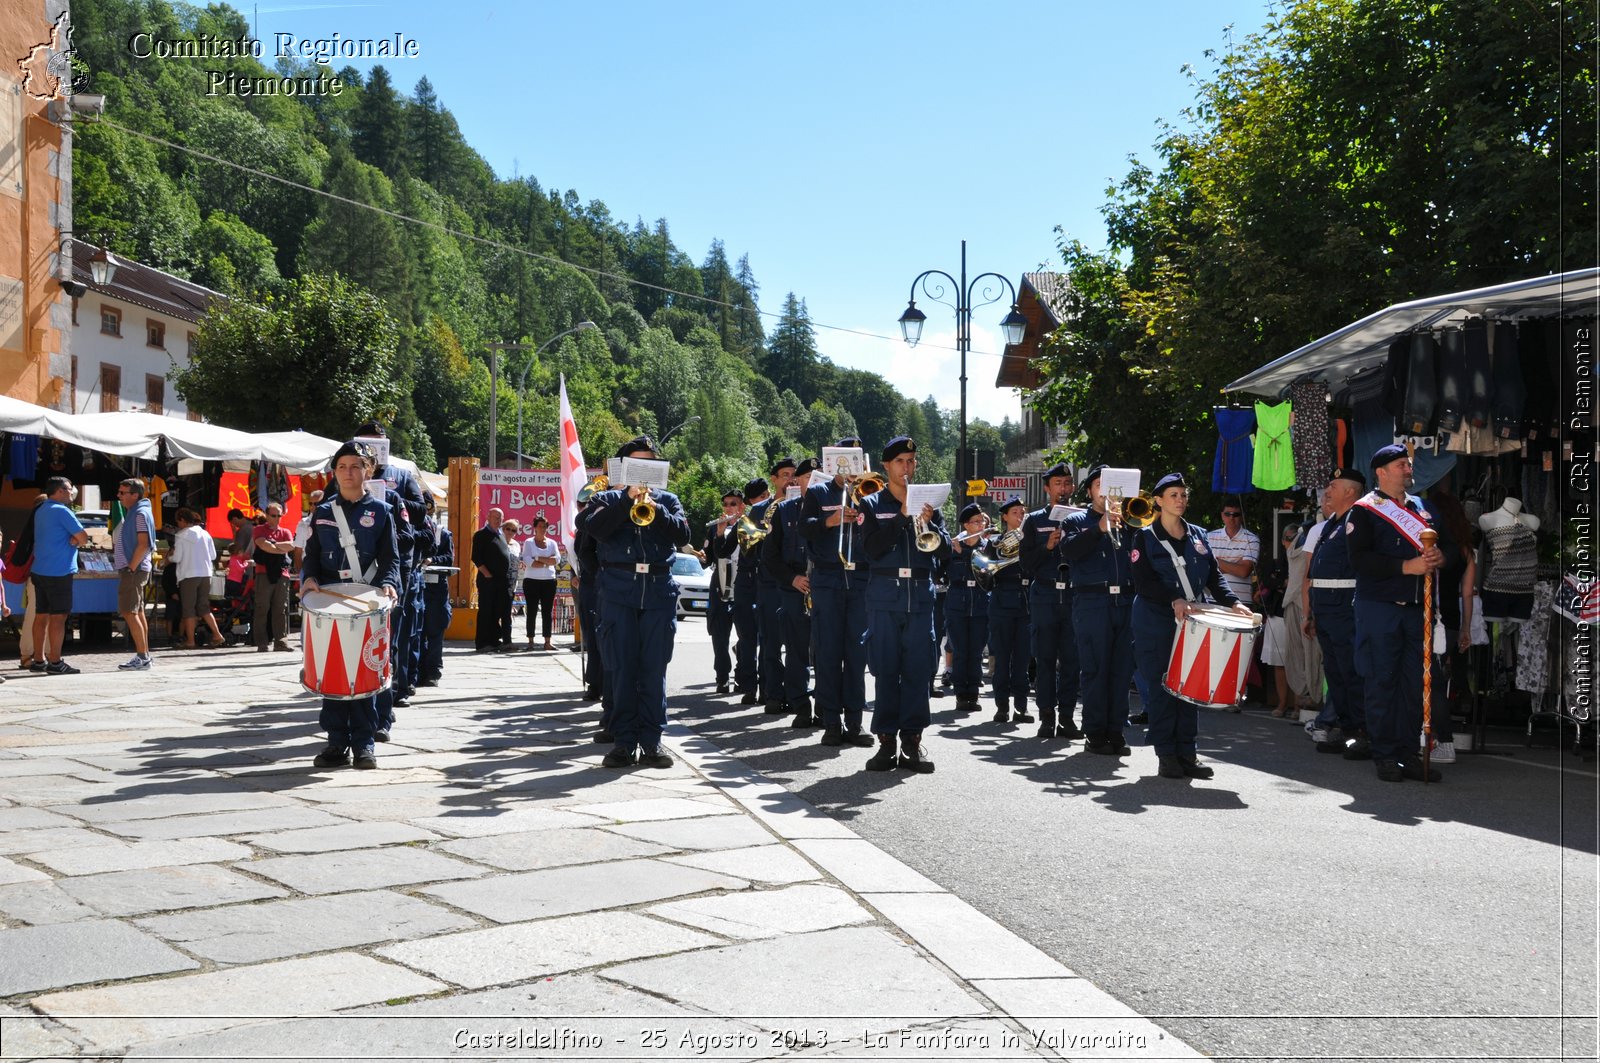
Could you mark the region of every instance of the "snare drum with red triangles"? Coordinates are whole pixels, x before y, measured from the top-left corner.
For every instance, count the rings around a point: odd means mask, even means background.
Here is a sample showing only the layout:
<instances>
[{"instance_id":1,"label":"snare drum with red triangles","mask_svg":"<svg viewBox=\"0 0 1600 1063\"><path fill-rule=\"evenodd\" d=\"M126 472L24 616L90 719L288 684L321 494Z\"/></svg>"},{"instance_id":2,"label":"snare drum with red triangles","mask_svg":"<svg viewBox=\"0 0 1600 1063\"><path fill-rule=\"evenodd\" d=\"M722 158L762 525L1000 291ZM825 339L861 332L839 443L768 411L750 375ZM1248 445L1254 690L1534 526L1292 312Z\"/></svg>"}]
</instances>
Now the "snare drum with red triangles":
<instances>
[{"instance_id":1,"label":"snare drum with red triangles","mask_svg":"<svg viewBox=\"0 0 1600 1063\"><path fill-rule=\"evenodd\" d=\"M1197 607L1177 626L1163 685L1173 695L1203 707L1228 708L1241 703L1261 624L1260 616L1243 616L1228 610Z\"/></svg>"},{"instance_id":2,"label":"snare drum with red triangles","mask_svg":"<svg viewBox=\"0 0 1600 1063\"><path fill-rule=\"evenodd\" d=\"M339 583L305 593L302 598L302 629L304 660L302 684L306 690L330 699L349 700L369 697L389 687L391 677L388 615L392 603L376 588L364 584Z\"/></svg>"}]
</instances>

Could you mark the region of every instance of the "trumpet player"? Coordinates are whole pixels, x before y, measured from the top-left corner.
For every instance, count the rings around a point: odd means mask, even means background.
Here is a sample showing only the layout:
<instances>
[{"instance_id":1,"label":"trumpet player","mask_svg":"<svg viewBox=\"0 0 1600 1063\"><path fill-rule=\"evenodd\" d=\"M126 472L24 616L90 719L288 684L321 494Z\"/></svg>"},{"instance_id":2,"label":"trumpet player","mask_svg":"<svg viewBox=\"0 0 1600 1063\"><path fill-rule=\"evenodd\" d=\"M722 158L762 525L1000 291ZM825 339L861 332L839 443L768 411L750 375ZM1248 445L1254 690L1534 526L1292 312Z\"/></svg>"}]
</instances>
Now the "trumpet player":
<instances>
[{"instance_id":1,"label":"trumpet player","mask_svg":"<svg viewBox=\"0 0 1600 1063\"><path fill-rule=\"evenodd\" d=\"M1079 669L1077 648L1072 616L1072 596L1068 562L1059 548L1064 536L1063 524L1050 516L1053 506L1068 504L1074 489L1074 473L1066 463L1058 463L1043 472L1046 504L1028 515L1023 525L1022 566L1031 582L1029 599L1033 656L1035 665L1035 691L1040 721L1037 737L1047 739L1058 737L1069 740L1082 737L1082 733L1071 718L1079 695Z\"/></svg>"},{"instance_id":2,"label":"trumpet player","mask_svg":"<svg viewBox=\"0 0 1600 1063\"><path fill-rule=\"evenodd\" d=\"M761 563L777 584L781 603L779 615L783 641L782 701L795 715L790 727L808 729L817 725L809 698L811 626L808 605L811 589L807 543L800 530L804 495L818 463L813 458L805 458L797 465L794 476L786 488L786 493L794 496L774 502L771 531L761 544Z\"/></svg>"},{"instance_id":3,"label":"trumpet player","mask_svg":"<svg viewBox=\"0 0 1600 1063\"><path fill-rule=\"evenodd\" d=\"M597 493L593 506L580 517L580 526L595 538L600 565L598 576L603 616L601 637L613 692L611 731L615 745L602 761L605 767L618 768L636 764L663 769L673 763L660 744L666 717L665 673L672 654L677 592L671 573L673 554L690 541L690 527L674 494L634 485ZM654 458L654 443L646 436L622 444L616 457ZM646 500L653 504L653 517L644 521L634 512Z\"/></svg>"},{"instance_id":4,"label":"trumpet player","mask_svg":"<svg viewBox=\"0 0 1600 1063\"><path fill-rule=\"evenodd\" d=\"M730 694L730 676L734 670L730 642L735 623L734 574L738 549L735 528L744 511L744 500L741 490L724 491L721 501L722 514L707 526L705 539L701 548L702 564L711 567L711 581L707 612L707 627L712 641L717 695Z\"/></svg>"},{"instance_id":5,"label":"trumpet player","mask_svg":"<svg viewBox=\"0 0 1600 1063\"><path fill-rule=\"evenodd\" d=\"M989 610L989 592L980 583L972 564L972 557L983 547L989 521L978 502L970 502L960 512L961 533L951 539L951 557L948 567L949 590L946 595L945 614L947 634L952 656L952 683L956 698L955 712L976 712L980 707L983 653L988 640Z\"/></svg>"},{"instance_id":6,"label":"trumpet player","mask_svg":"<svg viewBox=\"0 0 1600 1063\"><path fill-rule=\"evenodd\" d=\"M850 478L841 473L828 480L815 476L803 499L801 531L808 541L811 560L812 629L814 649L815 714L823 727L822 744L829 746L870 746L874 742L862 727L866 701L866 593L869 571L861 526L860 508L864 476ZM860 439L846 438L835 444L841 448L863 448Z\"/></svg>"},{"instance_id":7,"label":"trumpet player","mask_svg":"<svg viewBox=\"0 0 1600 1063\"><path fill-rule=\"evenodd\" d=\"M994 574L989 606L989 646L994 659L994 693L996 708L994 723L1032 722L1033 718L1027 711L1029 696L1028 668L1031 657L1030 622L1027 596L1030 581L1021 564L1009 564ZM1026 510L1021 499L1011 499L999 509L1002 528L1000 548L1009 548L1008 536L1019 541ZM1003 554L996 560L1005 560Z\"/></svg>"},{"instance_id":8,"label":"trumpet player","mask_svg":"<svg viewBox=\"0 0 1600 1063\"><path fill-rule=\"evenodd\" d=\"M1085 480L1091 508L1066 520L1062 552L1069 560L1074 630L1077 642L1086 748L1091 753L1118 756L1130 753L1123 736L1127 724L1129 688L1134 670L1132 616L1134 590L1131 555L1137 528L1124 524L1120 505L1108 500L1100 482L1105 464L1092 467Z\"/></svg>"},{"instance_id":9,"label":"trumpet player","mask_svg":"<svg viewBox=\"0 0 1600 1063\"><path fill-rule=\"evenodd\" d=\"M758 704L760 700L760 687L758 654L760 638L758 564L756 557L746 557L744 547L738 544L738 534L735 530L733 621L737 636L735 653L734 684L744 706ZM770 496L767 481L756 477L744 485L741 515L747 517L752 507Z\"/></svg>"},{"instance_id":10,"label":"trumpet player","mask_svg":"<svg viewBox=\"0 0 1600 1063\"><path fill-rule=\"evenodd\" d=\"M881 455L888 486L862 503L865 550L873 572L868 587L868 657L877 688L872 726L880 747L864 766L870 771L888 771L897 766L918 773L933 772L934 765L922 752L922 738L929 721L929 686L935 667L932 572L936 559L949 558L950 544L937 509L926 504L913 514L907 501L907 486L914 480L917 466L916 443L902 435L889 441Z\"/></svg>"},{"instance_id":11,"label":"trumpet player","mask_svg":"<svg viewBox=\"0 0 1600 1063\"><path fill-rule=\"evenodd\" d=\"M759 680L765 715L785 715L789 709L783 697L784 675L782 615L782 591L770 571L761 563L757 546L749 560L757 572L757 596L759 612ZM775 462L769 472L770 495L750 508L749 513L752 520L770 533L775 506L784 499L788 485L795 475L796 463L793 458L785 457Z\"/></svg>"}]
</instances>

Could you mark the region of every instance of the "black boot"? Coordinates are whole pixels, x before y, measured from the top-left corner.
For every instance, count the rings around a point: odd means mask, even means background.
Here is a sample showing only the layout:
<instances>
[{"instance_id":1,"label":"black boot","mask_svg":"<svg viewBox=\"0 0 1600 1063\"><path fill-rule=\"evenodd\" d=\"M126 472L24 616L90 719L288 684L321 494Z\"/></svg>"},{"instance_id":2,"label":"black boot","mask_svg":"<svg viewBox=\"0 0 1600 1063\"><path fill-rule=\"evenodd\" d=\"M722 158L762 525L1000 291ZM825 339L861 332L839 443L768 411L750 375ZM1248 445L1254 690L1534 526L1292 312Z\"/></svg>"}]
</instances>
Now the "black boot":
<instances>
[{"instance_id":1,"label":"black boot","mask_svg":"<svg viewBox=\"0 0 1600 1063\"><path fill-rule=\"evenodd\" d=\"M1191 778L1208 779L1214 777L1215 772L1211 767L1201 764L1193 754L1178 757L1182 763L1184 775Z\"/></svg>"},{"instance_id":2,"label":"black boot","mask_svg":"<svg viewBox=\"0 0 1600 1063\"><path fill-rule=\"evenodd\" d=\"M837 724L830 724L825 725L820 741L823 746L838 747L844 744L842 728Z\"/></svg>"},{"instance_id":3,"label":"black boot","mask_svg":"<svg viewBox=\"0 0 1600 1063\"><path fill-rule=\"evenodd\" d=\"M797 703L793 703L790 707L797 713L794 719L789 726L797 729L817 727L819 722L813 714L809 699L802 699Z\"/></svg>"},{"instance_id":4,"label":"black boot","mask_svg":"<svg viewBox=\"0 0 1600 1063\"><path fill-rule=\"evenodd\" d=\"M844 724L841 735L844 744L859 747L868 747L874 744L873 736L863 732L859 714L853 717L847 715L844 719Z\"/></svg>"},{"instance_id":5,"label":"black boot","mask_svg":"<svg viewBox=\"0 0 1600 1063\"><path fill-rule=\"evenodd\" d=\"M912 772L922 774L933 773L934 763L924 756L920 747L921 739L921 732L909 732L901 734L901 752L899 758L899 767Z\"/></svg>"},{"instance_id":6,"label":"black boot","mask_svg":"<svg viewBox=\"0 0 1600 1063\"><path fill-rule=\"evenodd\" d=\"M1105 736L1106 744L1106 754L1113 756L1125 756L1131 754L1131 750L1120 731L1112 731Z\"/></svg>"},{"instance_id":7,"label":"black boot","mask_svg":"<svg viewBox=\"0 0 1600 1063\"><path fill-rule=\"evenodd\" d=\"M1186 778L1185 763L1177 755L1158 755L1158 775L1163 778L1176 779Z\"/></svg>"},{"instance_id":8,"label":"black boot","mask_svg":"<svg viewBox=\"0 0 1600 1063\"><path fill-rule=\"evenodd\" d=\"M740 702L743 705L756 705L759 701L758 693L753 689L745 691L742 695Z\"/></svg>"},{"instance_id":9,"label":"black boot","mask_svg":"<svg viewBox=\"0 0 1600 1063\"><path fill-rule=\"evenodd\" d=\"M781 701L768 701L764 707L764 715L783 715L787 714L789 710L787 704Z\"/></svg>"},{"instance_id":10,"label":"black boot","mask_svg":"<svg viewBox=\"0 0 1600 1063\"><path fill-rule=\"evenodd\" d=\"M997 698L997 706L995 714L993 718L993 722L999 724L1006 724L1010 722L1009 700L1005 698Z\"/></svg>"},{"instance_id":11,"label":"black boot","mask_svg":"<svg viewBox=\"0 0 1600 1063\"><path fill-rule=\"evenodd\" d=\"M877 735L879 747L872 757L865 762L865 770L878 772L891 771L897 764L897 746L896 735Z\"/></svg>"},{"instance_id":12,"label":"black boot","mask_svg":"<svg viewBox=\"0 0 1600 1063\"><path fill-rule=\"evenodd\" d=\"M1034 717L1027 712L1027 703L1025 697L1018 697L1016 703L1012 716L1013 722L1022 723L1029 723L1034 722Z\"/></svg>"},{"instance_id":13,"label":"black boot","mask_svg":"<svg viewBox=\"0 0 1600 1063\"><path fill-rule=\"evenodd\" d=\"M1041 709L1039 714L1040 718L1040 725L1035 737L1042 739L1051 739L1055 737L1056 729L1056 720L1054 710Z\"/></svg>"},{"instance_id":14,"label":"black boot","mask_svg":"<svg viewBox=\"0 0 1600 1063\"><path fill-rule=\"evenodd\" d=\"M1061 712L1057 736L1069 740L1077 740L1084 738L1084 733L1074 724L1070 710Z\"/></svg>"}]
</instances>

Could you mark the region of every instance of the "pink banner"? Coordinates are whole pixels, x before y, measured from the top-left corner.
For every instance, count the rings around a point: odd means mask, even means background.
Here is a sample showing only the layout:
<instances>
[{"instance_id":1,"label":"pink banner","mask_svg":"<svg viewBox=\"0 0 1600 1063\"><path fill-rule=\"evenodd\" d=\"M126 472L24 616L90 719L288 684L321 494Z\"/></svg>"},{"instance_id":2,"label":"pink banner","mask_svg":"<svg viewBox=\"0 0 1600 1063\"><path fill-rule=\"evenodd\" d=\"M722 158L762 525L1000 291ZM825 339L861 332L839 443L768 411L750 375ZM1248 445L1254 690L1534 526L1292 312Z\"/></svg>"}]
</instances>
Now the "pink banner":
<instances>
[{"instance_id":1,"label":"pink banner","mask_svg":"<svg viewBox=\"0 0 1600 1063\"><path fill-rule=\"evenodd\" d=\"M489 508L499 508L507 519L515 519L526 529L536 516L542 516L550 523L550 534L559 537L561 519L561 474L554 470L526 470L484 469L479 471L479 514L485 517Z\"/></svg>"}]
</instances>

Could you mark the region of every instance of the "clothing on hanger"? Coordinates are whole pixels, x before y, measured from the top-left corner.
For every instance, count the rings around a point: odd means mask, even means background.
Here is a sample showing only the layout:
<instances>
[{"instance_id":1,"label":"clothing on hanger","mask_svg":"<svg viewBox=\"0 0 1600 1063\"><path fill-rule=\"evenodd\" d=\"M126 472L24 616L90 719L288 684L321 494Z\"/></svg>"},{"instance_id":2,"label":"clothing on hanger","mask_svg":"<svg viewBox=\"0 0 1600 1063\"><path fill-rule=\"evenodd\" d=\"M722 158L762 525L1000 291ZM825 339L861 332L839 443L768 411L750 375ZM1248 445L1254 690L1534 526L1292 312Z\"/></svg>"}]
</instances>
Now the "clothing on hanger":
<instances>
[{"instance_id":1,"label":"clothing on hanger","mask_svg":"<svg viewBox=\"0 0 1600 1063\"><path fill-rule=\"evenodd\" d=\"M1514 323L1501 321L1494 324L1490 334L1490 353L1492 368L1492 394L1490 402L1491 429L1498 438L1517 441L1523 437L1522 417L1526 398L1519 345L1519 329Z\"/></svg>"},{"instance_id":2,"label":"clothing on hanger","mask_svg":"<svg viewBox=\"0 0 1600 1063\"><path fill-rule=\"evenodd\" d=\"M1288 402L1272 405L1257 400L1254 408L1256 424L1252 481L1256 489L1266 491L1291 489L1295 483L1294 458L1290 430L1293 411L1292 403Z\"/></svg>"},{"instance_id":3,"label":"clothing on hanger","mask_svg":"<svg viewBox=\"0 0 1600 1063\"><path fill-rule=\"evenodd\" d=\"M1254 450L1251 437L1256 425L1255 410L1229 407L1216 407L1213 412L1218 428L1218 441L1214 456L1212 490L1220 494L1240 494L1252 491L1251 478L1254 459Z\"/></svg>"},{"instance_id":4,"label":"clothing on hanger","mask_svg":"<svg viewBox=\"0 0 1600 1063\"><path fill-rule=\"evenodd\" d=\"M1491 368L1487 322L1481 318L1472 318L1467 321L1463 330L1467 387L1464 413L1466 423L1479 430L1488 430L1490 426L1490 392Z\"/></svg>"},{"instance_id":5,"label":"clothing on hanger","mask_svg":"<svg viewBox=\"0 0 1600 1063\"><path fill-rule=\"evenodd\" d=\"M1548 649L1547 640L1555 592L1554 581L1541 581L1533 586L1530 597L1533 605L1532 614L1517 634L1517 658L1515 682L1516 689L1533 694L1543 694L1549 687Z\"/></svg>"},{"instance_id":6,"label":"clothing on hanger","mask_svg":"<svg viewBox=\"0 0 1600 1063\"><path fill-rule=\"evenodd\" d=\"M1290 395L1294 415L1291 432L1296 480L1303 487L1317 491L1329 481L1334 465L1330 446L1329 393L1326 384L1319 381L1306 381L1292 385Z\"/></svg>"},{"instance_id":7,"label":"clothing on hanger","mask_svg":"<svg viewBox=\"0 0 1600 1063\"><path fill-rule=\"evenodd\" d=\"M1436 431L1440 404L1438 367L1443 358L1434 337L1428 333L1415 333L1410 336L1410 347L1403 407L1398 423L1403 434L1414 435L1432 435Z\"/></svg>"},{"instance_id":8,"label":"clothing on hanger","mask_svg":"<svg viewBox=\"0 0 1600 1063\"><path fill-rule=\"evenodd\" d=\"M1505 618L1528 619L1533 608L1533 588L1537 565L1537 537L1533 530L1517 519L1505 525L1484 529L1484 542L1487 555L1486 570L1481 583L1481 592L1487 619Z\"/></svg>"}]
</instances>

